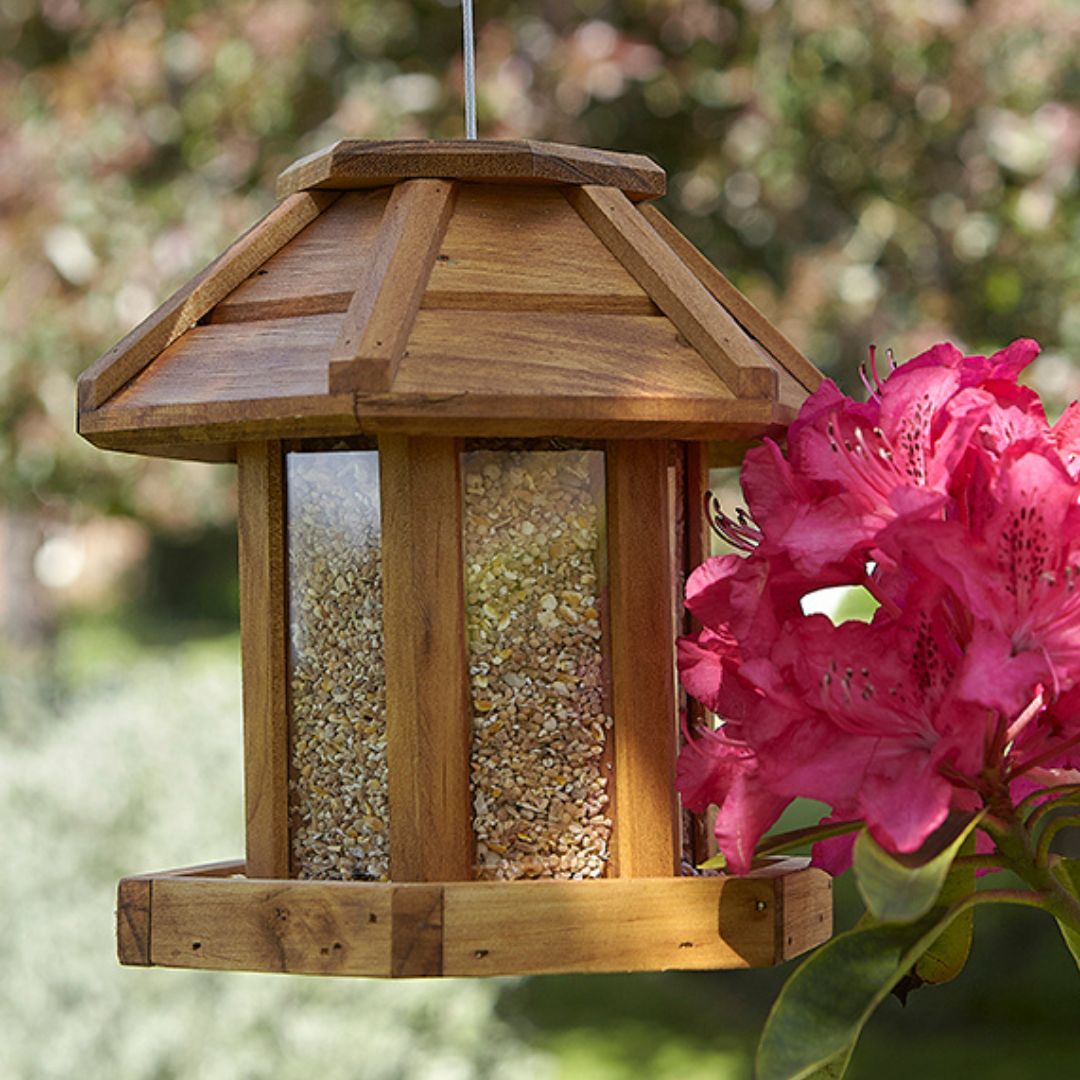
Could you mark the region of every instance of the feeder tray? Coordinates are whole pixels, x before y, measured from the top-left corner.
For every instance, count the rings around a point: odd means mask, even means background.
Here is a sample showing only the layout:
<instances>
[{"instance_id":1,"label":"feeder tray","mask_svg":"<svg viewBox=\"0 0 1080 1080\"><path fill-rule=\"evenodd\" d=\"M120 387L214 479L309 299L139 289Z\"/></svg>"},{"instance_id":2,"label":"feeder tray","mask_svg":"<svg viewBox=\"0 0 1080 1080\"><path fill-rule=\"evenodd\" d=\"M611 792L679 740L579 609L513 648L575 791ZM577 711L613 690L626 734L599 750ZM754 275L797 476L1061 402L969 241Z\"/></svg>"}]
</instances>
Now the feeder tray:
<instances>
[{"instance_id":1,"label":"feeder tray","mask_svg":"<svg viewBox=\"0 0 1080 1080\"><path fill-rule=\"evenodd\" d=\"M673 787L680 707L701 714L676 688L673 638L685 626L679 598L686 570L709 554L703 507L710 464L734 465L756 440L781 433L822 376L647 200L664 193L664 171L643 157L531 142L344 142L296 163L280 177L278 206L85 373L79 383L79 433L101 448L238 464L247 839L245 861L127 878L119 886L119 956L124 964L377 976L456 975L761 966L796 956L831 933L830 879L799 860L782 860L744 878L696 875L691 867L708 853L703 825L680 811ZM552 525L534 544L541 507Z\"/></svg>"}]
</instances>

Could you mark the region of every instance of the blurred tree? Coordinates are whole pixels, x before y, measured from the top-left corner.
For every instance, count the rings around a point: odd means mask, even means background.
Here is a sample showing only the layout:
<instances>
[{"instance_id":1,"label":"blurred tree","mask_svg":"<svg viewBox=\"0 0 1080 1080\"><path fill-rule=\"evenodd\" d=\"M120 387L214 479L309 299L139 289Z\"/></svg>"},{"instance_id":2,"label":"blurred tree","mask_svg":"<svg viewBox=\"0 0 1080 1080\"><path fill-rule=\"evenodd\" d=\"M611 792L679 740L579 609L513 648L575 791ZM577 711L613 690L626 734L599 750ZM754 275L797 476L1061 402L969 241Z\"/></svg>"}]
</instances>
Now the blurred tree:
<instances>
[{"instance_id":1,"label":"blurred tree","mask_svg":"<svg viewBox=\"0 0 1080 1080\"><path fill-rule=\"evenodd\" d=\"M787 5L765 0L478 0L481 134L566 140L649 153L672 177L666 212L827 370L849 383L871 339L906 355L945 335L975 347L994 347L1022 334L1038 337L1048 352L1033 375L1058 400L1069 392L1074 370L1063 357L1080 351L1080 53L1080 8L1070 0L944 0L925 6L898 0L805 0ZM190 470L93 451L71 435L73 377L269 206L274 175L293 158L337 138L460 135L460 14L456 0L170 0L0 0L0 320L0 498L33 516L68 523L73 515L131 513L162 528L196 528L226 519L232 508L222 470Z\"/></svg>"}]
</instances>

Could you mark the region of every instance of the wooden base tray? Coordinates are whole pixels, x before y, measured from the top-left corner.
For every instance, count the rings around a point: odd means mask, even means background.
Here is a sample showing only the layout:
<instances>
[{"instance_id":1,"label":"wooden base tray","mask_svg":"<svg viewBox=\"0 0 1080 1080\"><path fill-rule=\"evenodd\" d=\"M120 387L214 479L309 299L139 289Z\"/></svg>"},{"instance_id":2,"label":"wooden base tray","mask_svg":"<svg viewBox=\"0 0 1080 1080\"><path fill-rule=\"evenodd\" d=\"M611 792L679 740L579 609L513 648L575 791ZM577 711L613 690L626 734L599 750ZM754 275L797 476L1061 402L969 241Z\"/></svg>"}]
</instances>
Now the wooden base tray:
<instances>
[{"instance_id":1,"label":"wooden base tray","mask_svg":"<svg viewBox=\"0 0 1080 1080\"><path fill-rule=\"evenodd\" d=\"M250 879L244 876L244 862L223 863L126 878L119 883L118 946L120 962L127 965L381 977L458 976L765 967L790 959L829 938L832 926L831 878L800 860L788 859L743 878L709 877L430 883L375 883Z\"/></svg>"}]
</instances>

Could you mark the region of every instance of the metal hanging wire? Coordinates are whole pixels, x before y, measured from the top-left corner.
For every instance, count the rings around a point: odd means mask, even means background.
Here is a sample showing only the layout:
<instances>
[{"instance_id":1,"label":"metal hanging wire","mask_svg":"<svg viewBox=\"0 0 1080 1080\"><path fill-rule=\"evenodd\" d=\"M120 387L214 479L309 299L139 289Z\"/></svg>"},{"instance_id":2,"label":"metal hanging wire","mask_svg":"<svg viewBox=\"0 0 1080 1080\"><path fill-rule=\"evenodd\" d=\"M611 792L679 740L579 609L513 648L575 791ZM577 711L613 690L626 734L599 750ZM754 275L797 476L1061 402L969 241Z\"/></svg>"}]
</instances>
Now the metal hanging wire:
<instances>
[{"instance_id":1,"label":"metal hanging wire","mask_svg":"<svg viewBox=\"0 0 1080 1080\"><path fill-rule=\"evenodd\" d=\"M475 39L472 0L462 0L463 16L463 42L465 97L465 118L466 138L472 140L477 139L476 98Z\"/></svg>"}]
</instances>

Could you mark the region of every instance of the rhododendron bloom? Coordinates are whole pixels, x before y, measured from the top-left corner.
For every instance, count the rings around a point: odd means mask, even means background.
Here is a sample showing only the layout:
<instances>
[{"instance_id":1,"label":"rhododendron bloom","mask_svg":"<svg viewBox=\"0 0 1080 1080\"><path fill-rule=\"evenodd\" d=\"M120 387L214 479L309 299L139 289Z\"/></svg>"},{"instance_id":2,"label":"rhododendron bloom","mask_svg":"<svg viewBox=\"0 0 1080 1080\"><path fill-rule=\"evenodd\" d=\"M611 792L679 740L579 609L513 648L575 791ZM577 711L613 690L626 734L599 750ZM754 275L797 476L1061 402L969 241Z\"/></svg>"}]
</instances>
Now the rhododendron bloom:
<instances>
[{"instance_id":1,"label":"rhododendron bloom","mask_svg":"<svg viewBox=\"0 0 1080 1080\"><path fill-rule=\"evenodd\" d=\"M808 400L789 432L786 452L771 441L747 455L741 477L751 515L716 515L718 531L744 553L708 560L688 580L686 606L704 627L678 646L684 687L726 723L689 739L680 760L679 787L690 809L719 805L717 839L731 869L744 872L761 835L791 799L808 796L829 804L835 819L862 819L882 846L896 852L913 852L955 809L968 810L1015 797L1025 773L1066 776L1080 761L1080 415L1073 405L1052 429L1037 396L1016 381L1039 347L1024 339L989 357L965 356L951 345L939 344L880 380L874 371L869 401L853 402L827 381ZM811 591L840 584L864 584L881 603L870 625L803 615L799 600ZM816 847L815 858L838 870L849 856L850 840Z\"/></svg>"}]
</instances>

